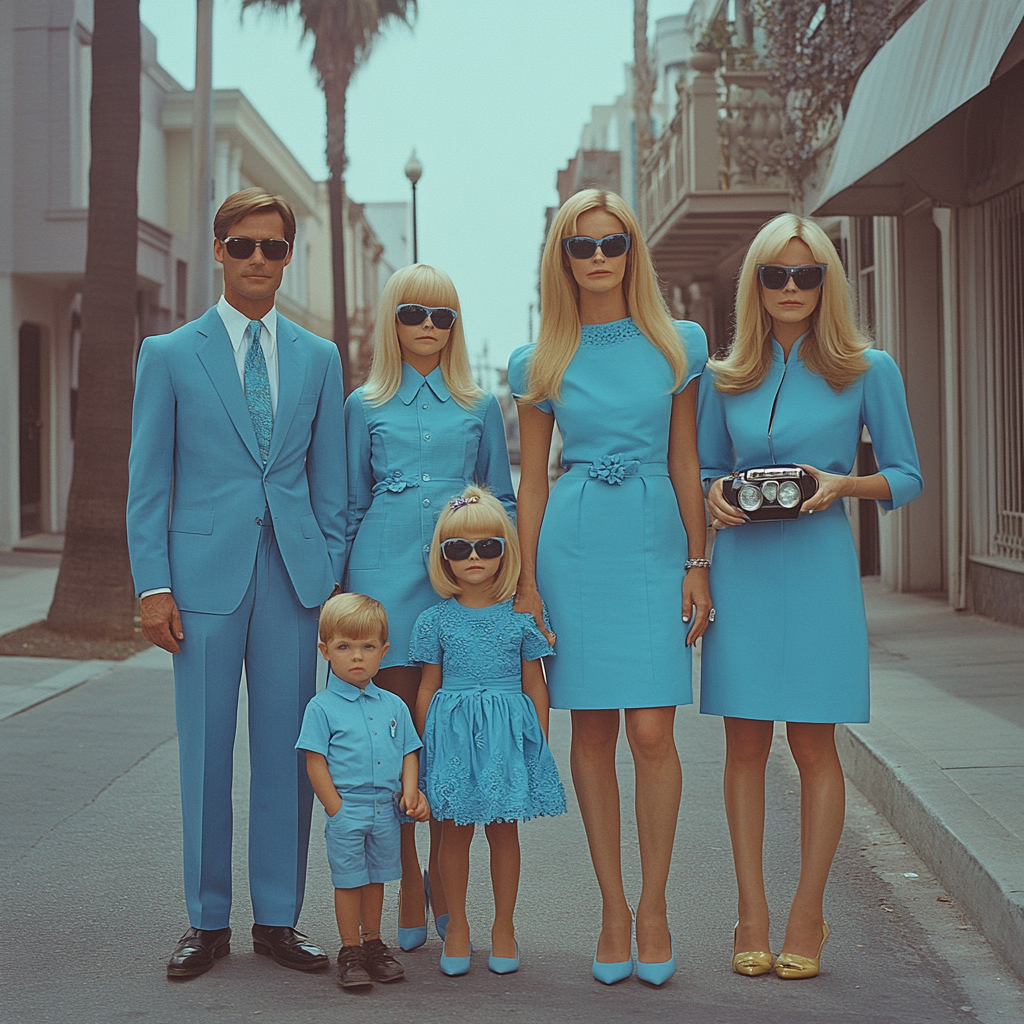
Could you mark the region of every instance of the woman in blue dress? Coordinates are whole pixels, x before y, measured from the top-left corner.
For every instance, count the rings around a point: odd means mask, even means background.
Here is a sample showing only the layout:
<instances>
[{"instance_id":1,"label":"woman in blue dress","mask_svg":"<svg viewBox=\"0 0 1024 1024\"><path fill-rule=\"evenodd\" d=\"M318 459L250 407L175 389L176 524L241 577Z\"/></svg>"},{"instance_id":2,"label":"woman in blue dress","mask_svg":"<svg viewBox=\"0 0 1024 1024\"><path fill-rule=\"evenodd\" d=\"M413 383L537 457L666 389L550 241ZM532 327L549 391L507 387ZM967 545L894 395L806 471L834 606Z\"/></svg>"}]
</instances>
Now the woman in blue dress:
<instances>
[{"instance_id":1,"label":"woman in blue dress","mask_svg":"<svg viewBox=\"0 0 1024 1024\"><path fill-rule=\"evenodd\" d=\"M421 671L410 655L410 639L416 616L436 602L427 567L435 521L450 497L474 482L486 485L514 517L515 505L502 415L495 395L484 393L472 380L457 292L446 272L418 263L395 272L382 292L373 338L373 358L368 382L350 395L344 406L348 452L347 590L363 593L380 600L388 614L391 647L374 682L399 695L414 712ZM403 886L400 898L399 946L414 949L426 940L424 884L420 877L413 822L402 825ZM447 916L432 840L428 878L438 932L443 933ZM438 823L431 821L431 836L435 835Z\"/></svg>"},{"instance_id":2,"label":"woman in blue dress","mask_svg":"<svg viewBox=\"0 0 1024 1024\"><path fill-rule=\"evenodd\" d=\"M522 458L518 527L523 559L516 608L541 618L542 597L558 640L559 656L545 663L552 707L572 709L572 775L603 900L602 928L591 973L607 984L632 974L631 911L624 894L621 870L619 793L614 761L621 709L636 770L636 810L644 888L636 911L637 975L660 985L675 967L665 894L681 792L681 769L672 734L676 705L691 703L689 646L705 631L711 606L705 558L705 521L696 444L696 380L707 358L706 339L698 324L671 321L634 214L618 195L591 189L572 196L555 216L541 261L542 318L538 343L512 353L508 383L518 399ZM563 439L562 463L567 470L548 495L547 459L556 421Z\"/></svg>"},{"instance_id":3,"label":"woman in blue dress","mask_svg":"<svg viewBox=\"0 0 1024 1024\"><path fill-rule=\"evenodd\" d=\"M775 720L786 720L788 742L801 776L801 871L775 973L786 979L817 975L828 929L823 916L823 892L844 822L844 781L834 742L834 723L868 721L868 641L857 559L842 498L873 499L889 511L918 495L923 485L900 372L889 354L873 349L851 320L843 268L831 241L815 223L787 213L766 224L751 244L741 269L736 302L736 337L727 355L709 362L700 384L698 428L701 467L713 525L718 527L711 578L718 612L702 650L701 712L724 716L726 741L725 800L737 875L739 918L734 937L734 970L754 977L773 968L762 866L765 799L764 778ZM723 496L723 480L736 471L776 464L799 464L817 480L817 491L802 504L799 519L751 522ZM867 476L850 476L864 426L868 429L881 471Z\"/></svg>"}]
</instances>

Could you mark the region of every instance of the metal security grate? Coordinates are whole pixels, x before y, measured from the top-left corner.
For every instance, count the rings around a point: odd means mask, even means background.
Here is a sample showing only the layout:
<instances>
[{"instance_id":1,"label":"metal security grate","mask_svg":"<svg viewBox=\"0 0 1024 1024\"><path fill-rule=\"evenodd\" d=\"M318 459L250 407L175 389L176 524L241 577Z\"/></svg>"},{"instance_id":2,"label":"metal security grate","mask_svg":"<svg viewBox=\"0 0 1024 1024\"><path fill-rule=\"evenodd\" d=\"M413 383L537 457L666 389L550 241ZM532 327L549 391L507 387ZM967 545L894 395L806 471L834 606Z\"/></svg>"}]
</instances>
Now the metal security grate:
<instances>
[{"instance_id":1,"label":"metal security grate","mask_svg":"<svg viewBox=\"0 0 1024 1024\"><path fill-rule=\"evenodd\" d=\"M996 506L995 531L992 540L992 554L1024 561L1024 186L1019 186L991 201L993 293L994 412L996 445L995 482Z\"/></svg>"}]
</instances>

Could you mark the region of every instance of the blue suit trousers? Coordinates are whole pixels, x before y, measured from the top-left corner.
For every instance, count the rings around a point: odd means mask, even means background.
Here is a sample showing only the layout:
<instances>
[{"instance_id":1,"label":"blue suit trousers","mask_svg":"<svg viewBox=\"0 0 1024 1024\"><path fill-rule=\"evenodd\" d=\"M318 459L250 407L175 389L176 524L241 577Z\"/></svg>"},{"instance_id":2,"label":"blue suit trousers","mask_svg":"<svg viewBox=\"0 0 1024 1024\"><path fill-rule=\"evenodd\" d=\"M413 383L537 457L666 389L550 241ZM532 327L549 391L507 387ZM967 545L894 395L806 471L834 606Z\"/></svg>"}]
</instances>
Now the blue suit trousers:
<instances>
[{"instance_id":1,"label":"blue suit trousers","mask_svg":"<svg viewBox=\"0 0 1024 1024\"><path fill-rule=\"evenodd\" d=\"M232 772L238 696L243 664L247 680L250 776L248 873L255 922L270 926L295 926L303 900L313 795L302 752L294 750L306 704L315 692L318 608L304 608L288 575L267 513L260 536L250 582L240 605L227 615L182 611L184 640L174 662L183 822L185 897L192 927L215 930L229 925L232 869Z\"/></svg>"}]
</instances>

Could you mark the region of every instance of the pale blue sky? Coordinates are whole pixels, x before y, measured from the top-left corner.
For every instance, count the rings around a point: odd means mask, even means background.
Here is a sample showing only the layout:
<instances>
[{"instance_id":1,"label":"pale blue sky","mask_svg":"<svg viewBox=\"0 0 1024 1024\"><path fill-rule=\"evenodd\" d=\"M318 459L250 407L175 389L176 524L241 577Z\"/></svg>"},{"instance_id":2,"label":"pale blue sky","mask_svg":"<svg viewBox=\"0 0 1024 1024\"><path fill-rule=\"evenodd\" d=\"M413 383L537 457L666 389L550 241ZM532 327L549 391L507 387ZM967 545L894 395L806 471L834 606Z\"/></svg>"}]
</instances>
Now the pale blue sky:
<instances>
[{"instance_id":1,"label":"pale blue sky","mask_svg":"<svg viewBox=\"0 0 1024 1024\"><path fill-rule=\"evenodd\" d=\"M486 338L492 363L504 365L510 351L527 340L528 304L536 298L536 275L546 206L556 204L555 174L574 153L592 105L609 103L624 90L624 65L632 61L632 0L421 0L414 29L394 26L379 41L348 91L348 191L355 201L404 200L411 194L403 169L414 146L425 169L417 190L420 260L445 268L457 285L474 364ZM301 27L297 16L248 13L240 19L240 0L215 0L214 87L241 89L314 178L326 177L324 100L309 64L311 43L300 44ZM141 20L157 36L159 62L187 88L194 80L195 0L141 0ZM649 0L649 22L687 10L690 0Z\"/></svg>"}]
</instances>

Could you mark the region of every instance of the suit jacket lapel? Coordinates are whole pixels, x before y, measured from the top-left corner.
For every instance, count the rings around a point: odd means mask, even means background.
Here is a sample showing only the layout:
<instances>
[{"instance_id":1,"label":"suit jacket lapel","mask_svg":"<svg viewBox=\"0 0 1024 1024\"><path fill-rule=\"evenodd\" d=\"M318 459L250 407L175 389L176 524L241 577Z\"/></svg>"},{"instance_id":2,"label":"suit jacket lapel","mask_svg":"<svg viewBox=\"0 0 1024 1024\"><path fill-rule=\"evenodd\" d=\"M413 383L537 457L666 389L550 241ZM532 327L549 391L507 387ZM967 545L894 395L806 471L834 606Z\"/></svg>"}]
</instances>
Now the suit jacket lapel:
<instances>
[{"instance_id":1,"label":"suit jacket lapel","mask_svg":"<svg viewBox=\"0 0 1024 1024\"><path fill-rule=\"evenodd\" d=\"M240 381L230 340L215 306L197 321L197 330L201 337L197 349L197 354L241 439L258 465L262 466L251 418Z\"/></svg>"},{"instance_id":2,"label":"suit jacket lapel","mask_svg":"<svg viewBox=\"0 0 1024 1024\"><path fill-rule=\"evenodd\" d=\"M280 452L298 406L305 379L305 362L300 347L296 343L298 335L295 325L278 314L277 348L279 377L278 386L278 401L267 467L271 466Z\"/></svg>"}]
</instances>

